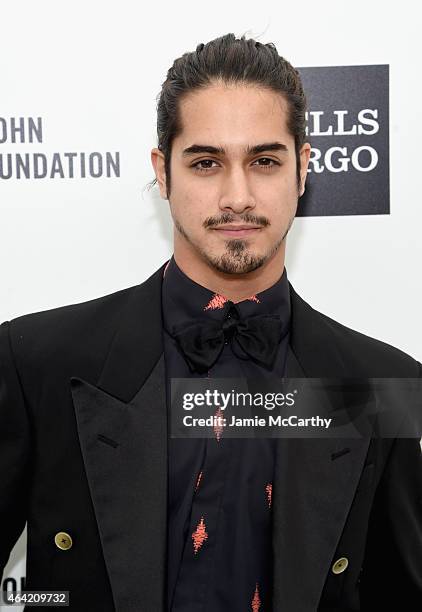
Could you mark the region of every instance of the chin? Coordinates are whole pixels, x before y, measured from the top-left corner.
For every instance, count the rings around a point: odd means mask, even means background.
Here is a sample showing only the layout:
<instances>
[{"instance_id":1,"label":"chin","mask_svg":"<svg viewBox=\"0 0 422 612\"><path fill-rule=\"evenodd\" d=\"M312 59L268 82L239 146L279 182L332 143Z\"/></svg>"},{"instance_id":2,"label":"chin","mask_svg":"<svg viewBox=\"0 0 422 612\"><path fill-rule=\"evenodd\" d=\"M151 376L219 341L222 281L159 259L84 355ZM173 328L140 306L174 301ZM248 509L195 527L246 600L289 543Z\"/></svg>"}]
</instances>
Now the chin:
<instances>
[{"instance_id":1,"label":"chin","mask_svg":"<svg viewBox=\"0 0 422 612\"><path fill-rule=\"evenodd\" d=\"M219 253L214 253L212 254L203 252L202 254L208 265L219 272L227 274L247 274L261 267L267 261L268 257L259 253L248 251L237 254L230 253L226 250Z\"/></svg>"}]
</instances>

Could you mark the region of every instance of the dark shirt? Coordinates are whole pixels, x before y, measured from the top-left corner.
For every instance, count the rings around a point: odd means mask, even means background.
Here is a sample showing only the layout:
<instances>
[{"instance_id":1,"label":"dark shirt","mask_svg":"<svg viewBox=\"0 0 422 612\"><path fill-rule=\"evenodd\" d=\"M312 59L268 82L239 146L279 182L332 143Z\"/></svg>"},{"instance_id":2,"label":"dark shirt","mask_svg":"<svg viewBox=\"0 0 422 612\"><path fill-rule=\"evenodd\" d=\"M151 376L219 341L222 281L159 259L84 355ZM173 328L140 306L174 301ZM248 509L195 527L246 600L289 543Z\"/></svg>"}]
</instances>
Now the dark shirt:
<instances>
[{"instance_id":1,"label":"dark shirt","mask_svg":"<svg viewBox=\"0 0 422 612\"><path fill-rule=\"evenodd\" d=\"M171 438L169 433L168 562L168 610L174 612L211 612L227 611L268 612L271 608L272 584L272 555L271 502L274 465L275 440L271 438L226 438L217 432L215 438ZM258 314L279 314L285 333L280 343L274 366L270 369L234 352L231 343L225 345L217 361L206 374L191 371L172 333L185 324L211 319L222 322L227 313L226 298L198 284L182 272L172 256L164 270L162 290L164 350L167 390L167 409L170 416L170 394L171 378L211 377L216 378L260 376L263 380L284 376L290 325L290 297L286 270L273 286L236 304L242 319Z\"/></svg>"}]
</instances>

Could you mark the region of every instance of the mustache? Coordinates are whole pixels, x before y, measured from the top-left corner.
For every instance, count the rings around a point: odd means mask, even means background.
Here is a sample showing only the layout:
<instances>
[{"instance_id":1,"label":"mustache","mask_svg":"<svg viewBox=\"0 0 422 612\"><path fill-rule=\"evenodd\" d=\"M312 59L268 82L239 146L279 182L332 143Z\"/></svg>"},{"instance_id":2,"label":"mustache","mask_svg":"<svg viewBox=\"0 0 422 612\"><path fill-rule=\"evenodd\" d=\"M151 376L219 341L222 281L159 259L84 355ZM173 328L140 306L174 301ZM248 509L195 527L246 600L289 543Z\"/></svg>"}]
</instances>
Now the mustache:
<instances>
[{"instance_id":1,"label":"mustache","mask_svg":"<svg viewBox=\"0 0 422 612\"><path fill-rule=\"evenodd\" d=\"M246 213L237 217L231 213L223 213L220 218L210 217L206 218L203 224L205 228L213 227L224 224L237 223L251 224L260 226L265 227L270 225L270 221L265 217L261 216L257 216L250 213Z\"/></svg>"}]
</instances>

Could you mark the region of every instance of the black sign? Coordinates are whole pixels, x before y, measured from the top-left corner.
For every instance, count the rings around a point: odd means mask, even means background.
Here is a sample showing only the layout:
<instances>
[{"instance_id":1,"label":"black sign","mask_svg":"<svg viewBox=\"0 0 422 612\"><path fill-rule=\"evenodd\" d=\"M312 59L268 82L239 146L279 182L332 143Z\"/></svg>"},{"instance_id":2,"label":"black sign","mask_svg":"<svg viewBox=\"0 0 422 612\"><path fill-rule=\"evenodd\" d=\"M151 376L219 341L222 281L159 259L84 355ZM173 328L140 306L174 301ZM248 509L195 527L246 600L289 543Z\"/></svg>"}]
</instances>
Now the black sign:
<instances>
[{"instance_id":1,"label":"black sign","mask_svg":"<svg viewBox=\"0 0 422 612\"><path fill-rule=\"evenodd\" d=\"M360 66L311 67L298 68L308 100L307 126L308 138L312 148L305 193L299 200L297 216L390 214L389 175L389 65L365 65Z\"/></svg>"}]
</instances>

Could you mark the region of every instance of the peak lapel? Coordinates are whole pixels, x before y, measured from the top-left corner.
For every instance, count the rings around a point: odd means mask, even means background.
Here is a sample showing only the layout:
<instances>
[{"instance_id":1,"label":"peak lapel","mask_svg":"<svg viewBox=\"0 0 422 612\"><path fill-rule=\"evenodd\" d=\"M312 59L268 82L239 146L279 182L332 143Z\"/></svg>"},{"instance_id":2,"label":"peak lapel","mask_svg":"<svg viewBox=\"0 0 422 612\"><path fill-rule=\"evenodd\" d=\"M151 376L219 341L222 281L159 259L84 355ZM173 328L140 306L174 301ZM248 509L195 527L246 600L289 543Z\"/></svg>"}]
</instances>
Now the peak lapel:
<instances>
[{"instance_id":1,"label":"peak lapel","mask_svg":"<svg viewBox=\"0 0 422 612\"><path fill-rule=\"evenodd\" d=\"M71 390L81 448L113 595L116 612L128 612L142 610L164 610L167 519L167 414L165 398L165 369L161 333L161 290L162 266L144 283L134 288L133 293L122 314L122 322L116 333L99 379L93 383L76 376L71 378Z\"/></svg>"},{"instance_id":2,"label":"peak lapel","mask_svg":"<svg viewBox=\"0 0 422 612\"><path fill-rule=\"evenodd\" d=\"M273 495L273 610L293 610L297 612L313 612L317 610L324 584L354 496L370 442L370 438L286 438L278 440ZM303 377L346 377L350 375L343 370L343 361L337 353L334 339L320 326L318 315L290 286L292 305L291 345L288 352L286 367L286 377L298 378ZM333 460L331 456L346 447L351 450ZM332 406L337 410L342 406Z\"/></svg>"}]
</instances>

